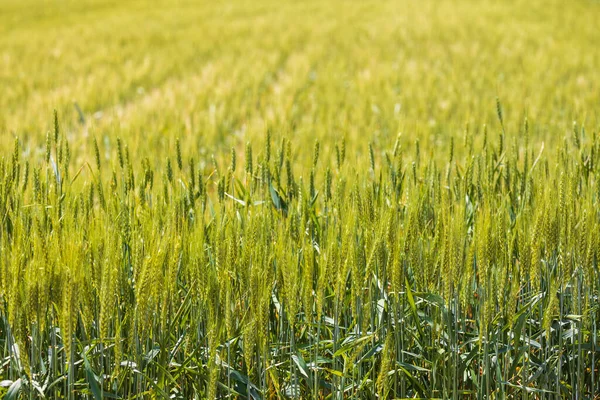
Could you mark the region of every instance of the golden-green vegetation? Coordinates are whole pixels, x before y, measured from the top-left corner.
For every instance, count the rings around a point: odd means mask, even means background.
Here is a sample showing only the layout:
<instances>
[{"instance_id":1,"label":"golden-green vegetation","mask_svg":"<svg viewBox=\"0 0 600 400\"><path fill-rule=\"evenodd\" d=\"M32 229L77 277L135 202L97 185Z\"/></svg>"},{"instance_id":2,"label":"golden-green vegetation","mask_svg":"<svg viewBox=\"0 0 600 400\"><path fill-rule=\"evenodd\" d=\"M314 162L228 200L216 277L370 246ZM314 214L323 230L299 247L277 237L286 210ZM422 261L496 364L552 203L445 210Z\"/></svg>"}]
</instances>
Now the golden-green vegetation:
<instances>
[{"instance_id":1,"label":"golden-green vegetation","mask_svg":"<svg viewBox=\"0 0 600 400\"><path fill-rule=\"evenodd\" d=\"M521 398L597 398L600 394L600 270L600 136L599 129L600 53L596 49L600 3L591 0L553 1L435 1L293 2L255 1L212 2L4 1L0 5L0 393L7 398L178 398Z\"/></svg>"}]
</instances>

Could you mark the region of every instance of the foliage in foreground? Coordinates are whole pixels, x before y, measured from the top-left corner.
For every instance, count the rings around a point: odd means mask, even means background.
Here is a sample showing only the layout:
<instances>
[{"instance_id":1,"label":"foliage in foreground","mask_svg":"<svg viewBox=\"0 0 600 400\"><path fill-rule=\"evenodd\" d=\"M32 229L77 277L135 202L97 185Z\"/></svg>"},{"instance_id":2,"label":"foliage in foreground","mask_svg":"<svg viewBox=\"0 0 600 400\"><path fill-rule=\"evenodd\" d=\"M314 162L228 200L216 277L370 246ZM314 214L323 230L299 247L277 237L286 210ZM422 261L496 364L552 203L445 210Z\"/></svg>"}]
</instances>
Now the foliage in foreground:
<instances>
[{"instance_id":1,"label":"foliage in foreground","mask_svg":"<svg viewBox=\"0 0 600 400\"><path fill-rule=\"evenodd\" d=\"M38 164L23 158L17 141L13 156L0 161L0 255L0 346L2 387L8 398L198 398L233 397L374 398L473 398L598 396L599 341L598 336L600 145L598 137L575 125L571 137L553 151L529 147L527 121L518 135L465 132L463 142L450 145L445 163L425 159L417 144L410 152L397 145L379 149L369 146L370 164L357 171L349 165L343 140L331 152L333 160L321 159L317 141L309 174L294 176L292 143L285 139L275 145L268 133L264 149L246 148L243 167L233 149L229 168L200 168L193 159L183 160L178 146L159 172L152 169L147 159L139 161L120 140L109 165L101 160L97 142L87 164L70 166L70 150L55 121L55 133L48 136L46 158ZM482 146L473 145L477 135L483 135ZM455 158L455 146L461 147L462 158ZM503 127L502 111L498 103L498 116Z\"/></svg>"}]
</instances>

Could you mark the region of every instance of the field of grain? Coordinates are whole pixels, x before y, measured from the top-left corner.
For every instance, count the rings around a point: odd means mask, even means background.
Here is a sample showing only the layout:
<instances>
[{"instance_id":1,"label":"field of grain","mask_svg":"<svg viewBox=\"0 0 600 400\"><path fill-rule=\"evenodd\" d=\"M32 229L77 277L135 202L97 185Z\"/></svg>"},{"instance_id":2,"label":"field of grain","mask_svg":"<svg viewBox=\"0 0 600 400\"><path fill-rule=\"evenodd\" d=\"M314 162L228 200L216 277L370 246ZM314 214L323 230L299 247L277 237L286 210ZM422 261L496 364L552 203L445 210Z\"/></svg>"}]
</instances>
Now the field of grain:
<instances>
[{"instance_id":1,"label":"field of grain","mask_svg":"<svg viewBox=\"0 0 600 400\"><path fill-rule=\"evenodd\" d=\"M415 399L600 399L600 50L600 2L593 0L523 0L209 1L3 0L0 4L0 393L5 399Z\"/></svg>"}]
</instances>

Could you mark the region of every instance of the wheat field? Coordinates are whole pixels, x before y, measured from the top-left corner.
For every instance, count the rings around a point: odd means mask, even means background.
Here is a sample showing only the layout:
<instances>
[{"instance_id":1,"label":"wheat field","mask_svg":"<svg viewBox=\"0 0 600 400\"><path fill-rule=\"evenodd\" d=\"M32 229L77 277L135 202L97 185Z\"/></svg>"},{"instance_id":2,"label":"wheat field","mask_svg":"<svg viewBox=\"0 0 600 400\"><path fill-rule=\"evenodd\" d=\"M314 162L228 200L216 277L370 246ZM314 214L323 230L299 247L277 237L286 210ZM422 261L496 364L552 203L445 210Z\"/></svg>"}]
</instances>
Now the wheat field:
<instances>
[{"instance_id":1,"label":"wheat field","mask_svg":"<svg viewBox=\"0 0 600 400\"><path fill-rule=\"evenodd\" d=\"M600 100L599 1L517 0L246 1L3 0L0 6L0 395L7 399L511 399L600 399Z\"/></svg>"}]
</instances>

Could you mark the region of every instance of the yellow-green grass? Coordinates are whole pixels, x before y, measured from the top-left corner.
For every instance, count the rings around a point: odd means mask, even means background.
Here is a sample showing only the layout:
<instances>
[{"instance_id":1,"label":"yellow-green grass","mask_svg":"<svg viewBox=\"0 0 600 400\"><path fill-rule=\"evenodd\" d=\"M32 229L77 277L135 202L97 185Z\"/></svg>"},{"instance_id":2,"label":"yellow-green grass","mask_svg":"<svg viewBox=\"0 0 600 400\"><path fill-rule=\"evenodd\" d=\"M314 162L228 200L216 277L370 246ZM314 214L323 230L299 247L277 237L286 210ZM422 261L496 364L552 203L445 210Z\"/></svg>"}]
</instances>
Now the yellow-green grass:
<instances>
[{"instance_id":1,"label":"yellow-green grass","mask_svg":"<svg viewBox=\"0 0 600 400\"><path fill-rule=\"evenodd\" d=\"M593 398L600 393L599 374L600 144L598 110L600 53L595 49L600 3L593 1L488 1L242 2L66 2L6 0L0 4L0 155L0 393L10 398L398 398Z\"/></svg>"}]
</instances>

